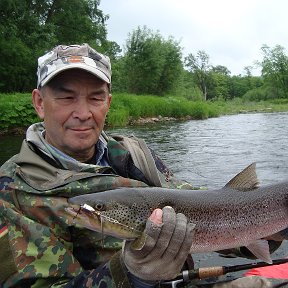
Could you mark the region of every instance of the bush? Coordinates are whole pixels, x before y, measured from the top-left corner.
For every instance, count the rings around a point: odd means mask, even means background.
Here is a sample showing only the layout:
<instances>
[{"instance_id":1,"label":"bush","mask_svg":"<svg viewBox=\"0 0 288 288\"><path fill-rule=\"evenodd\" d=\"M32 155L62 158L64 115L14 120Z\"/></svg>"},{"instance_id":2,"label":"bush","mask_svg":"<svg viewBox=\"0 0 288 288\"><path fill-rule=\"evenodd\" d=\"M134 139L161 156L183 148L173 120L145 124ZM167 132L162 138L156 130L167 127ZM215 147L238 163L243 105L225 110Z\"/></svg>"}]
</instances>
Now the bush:
<instances>
[{"instance_id":1,"label":"bush","mask_svg":"<svg viewBox=\"0 0 288 288\"><path fill-rule=\"evenodd\" d=\"M4 131L8 130L12 128L27 127L33 123L40 121L37 115L31 102L31 94L22 94L18 93L16 94L0 94L0 130L4 130Z\"/></svg>"},{"instance_id":2,"label":"bush","mask_svg":"<svg viewBox=\"0 0 288 288\"><path fill-rule=\"evenodd\" d=\"M285 98L285 95L283 91L276 88L277 87L265 86L261 86L261 87L250 90L244 94L243 98L244 100L253 101L257 101L274 99L279 98Z\"/></svg>"},{"instance_id":3,"label":"bush","mask_svg":"<svg viewBox=\"0 0 288 288\"><path fill-rule=\"evenodd\" d=\"M120 109L110 109L109 113L108 113L106 121L107 125L112 127L116 127L120 126L121 127L125 126L129 124L129 112L126 110L122 108L118 108Z\"/></svg>"}]
</instances>

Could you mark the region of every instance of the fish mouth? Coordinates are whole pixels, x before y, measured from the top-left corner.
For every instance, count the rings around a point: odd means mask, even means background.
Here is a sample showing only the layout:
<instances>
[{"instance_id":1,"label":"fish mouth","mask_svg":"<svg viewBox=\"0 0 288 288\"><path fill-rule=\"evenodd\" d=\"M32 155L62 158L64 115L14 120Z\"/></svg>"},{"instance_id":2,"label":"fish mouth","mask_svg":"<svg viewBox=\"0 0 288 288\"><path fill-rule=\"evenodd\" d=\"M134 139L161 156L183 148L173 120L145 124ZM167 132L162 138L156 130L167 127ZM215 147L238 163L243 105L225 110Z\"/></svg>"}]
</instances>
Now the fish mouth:
<instances>
[{"instance_id":1,"label":"fish mouth","mask_svg":"<svg viewBox=\"0 0 288 288\"><path fill-rule=\"evenodd\" d=\"M84 209L80 206L78 209L73 207L66 207L65 210L69 215L73 217L71 224L84 227L90 230L109 235L118 238L126 240L133 240L140 236L143 232L125 224L121 223L117 220L105 215L98 211L92 211Z\"/></svg>"},{"instance_id":2,"label":"fish mouth","mask_svg":"<svg viewBox=\"0 0 288 288\"><path fill-rule=\"evenodd\" d=\"M83 210L81 207L77 208L71 207L66 207L65 210L68 214L68 215L73 217L70 221L72 226L77 225L83 226L87 228L88 229L95 231L100 231L101 229L101 223L100 219L96 215L91 212Z\"/></svg>"}]
</instances>

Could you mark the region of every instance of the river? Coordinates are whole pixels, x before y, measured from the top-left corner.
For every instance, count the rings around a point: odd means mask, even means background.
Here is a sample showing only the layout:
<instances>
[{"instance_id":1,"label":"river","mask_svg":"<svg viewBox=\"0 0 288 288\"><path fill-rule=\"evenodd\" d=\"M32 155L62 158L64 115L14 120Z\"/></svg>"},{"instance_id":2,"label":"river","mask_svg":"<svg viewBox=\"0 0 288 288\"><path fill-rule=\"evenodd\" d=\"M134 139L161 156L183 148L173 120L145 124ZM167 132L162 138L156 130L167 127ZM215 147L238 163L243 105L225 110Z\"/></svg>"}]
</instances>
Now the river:
<instances>
[{"instance_id":1,"label":"river","mask_svg":"<svg viewBox=\"0 0 288 288\"><path fill-rule=\"evenodd\" d=\"M261 184L270 184L288 179L288 113L271 113L267 114L243 114L195 121L179 122L161 124L112 130L110 133L114 133L133 134L146 140L146 141L172 169L177 176L197 185L203 185L212 188L220 188L237 173L248 165L253 162L257 162L257 171Z\"/></svg>"},{"instance_id":2,"label":"river","mask_svg":"<svg viewBox=\"0 0 288 288\"><path fill-rule=\"evenodd\" d=\"M107 129L108 133L131 135L131 134L144 139L171 168L175 175L197 186L205 186L211 188L219 188L223 186L236 174L253 162L257 162L257 173L261 185L273 184L288 179L288 113L260 113L258 114L242 114L194 121L162 123L117 129ZM18 151L23 137L19 136L0 136L0 164ZM227 260L220 257L214 253L197 255L195 259L198 266L219 265L227 265ZM283 245L273 256L274 259L287 255L287 245ZM237 264L251 261L238 258L229 263Z\"/></svg>"}]
</instances>

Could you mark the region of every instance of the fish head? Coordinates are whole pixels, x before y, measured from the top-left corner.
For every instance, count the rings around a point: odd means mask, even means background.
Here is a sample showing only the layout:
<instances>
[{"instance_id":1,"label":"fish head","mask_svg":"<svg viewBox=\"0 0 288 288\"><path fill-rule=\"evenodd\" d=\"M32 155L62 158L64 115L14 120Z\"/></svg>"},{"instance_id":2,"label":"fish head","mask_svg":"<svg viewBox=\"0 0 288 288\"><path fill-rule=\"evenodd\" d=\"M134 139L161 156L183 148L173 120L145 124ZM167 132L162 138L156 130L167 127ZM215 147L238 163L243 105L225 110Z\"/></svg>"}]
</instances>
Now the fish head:
<instances>
[{"instance_id":1,"label":"fish head","mask_svg":"<svg viewBox=\"0 0 288 288\"><path fill-rule=\"evenodd\" d=\"M101 192L88 195L74 197L69 199L71 206L65 209L73 218L74 223L82 226L88 229L112 236L122 239L131 240L140 237L145 228L146 222L151 213L151 209L147 206L138 204L140 203L136 201L125 201L121 203L120 199L115 199L112 197L106 197L109 193L103 197L102 196L107 192Z\"/></svg>"}]
</instances>

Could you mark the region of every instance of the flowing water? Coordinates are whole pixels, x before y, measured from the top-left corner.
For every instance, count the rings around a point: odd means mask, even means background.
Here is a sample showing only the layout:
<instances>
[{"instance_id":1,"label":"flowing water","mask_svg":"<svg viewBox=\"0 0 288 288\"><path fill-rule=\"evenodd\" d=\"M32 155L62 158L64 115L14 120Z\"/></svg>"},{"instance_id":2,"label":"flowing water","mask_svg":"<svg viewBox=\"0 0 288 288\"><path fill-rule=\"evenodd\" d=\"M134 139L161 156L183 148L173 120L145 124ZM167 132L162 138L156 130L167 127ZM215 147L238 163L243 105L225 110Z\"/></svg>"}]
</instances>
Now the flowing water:
<instances>
[{"instance_id":1,"label":"flowing water","mask_svg":"<svg viewBox=\"0 0 288 288\"><path fill-rule=\"evenodd\" d=\"M288 179L288 113L270 113L268 114L243 114L196 121L172 122L117 129L108 129L108 133L134 135L145 140L170 167L176 176L197 186L205 186L209 188L221 188L236 174L253 162L257 162L257 173L261 185L273 184ZM18 151L23 137L19 136L0 136L0 164ZM220 257L213 253L195 256L196 264L201 266L218 265L227 265L227 260ZM288 255L287 245L283 245L273 256L274 259ZM230 264L248 263L252 261L238 258L230 260Z\"/></svg>"},{"instance_id":2,"label":"flowing water","mask_svg":"<svg viewBox=\"0 0 288 288\"><path fill-rule=\"evenodd\" d=\"M177 176L188 181L196 185L203 185L212 188L220 188L237 173L248 165L253 162L257 162L257 171L261 184L270 184L288 179L288 113L272 113L270 114L243 114L196 121L178 122L131 128L119 129L110 131L110 133L118 133L133 134L138 137L145 139L146 141L172 169Z\"/></svg>"}]
</instances>

